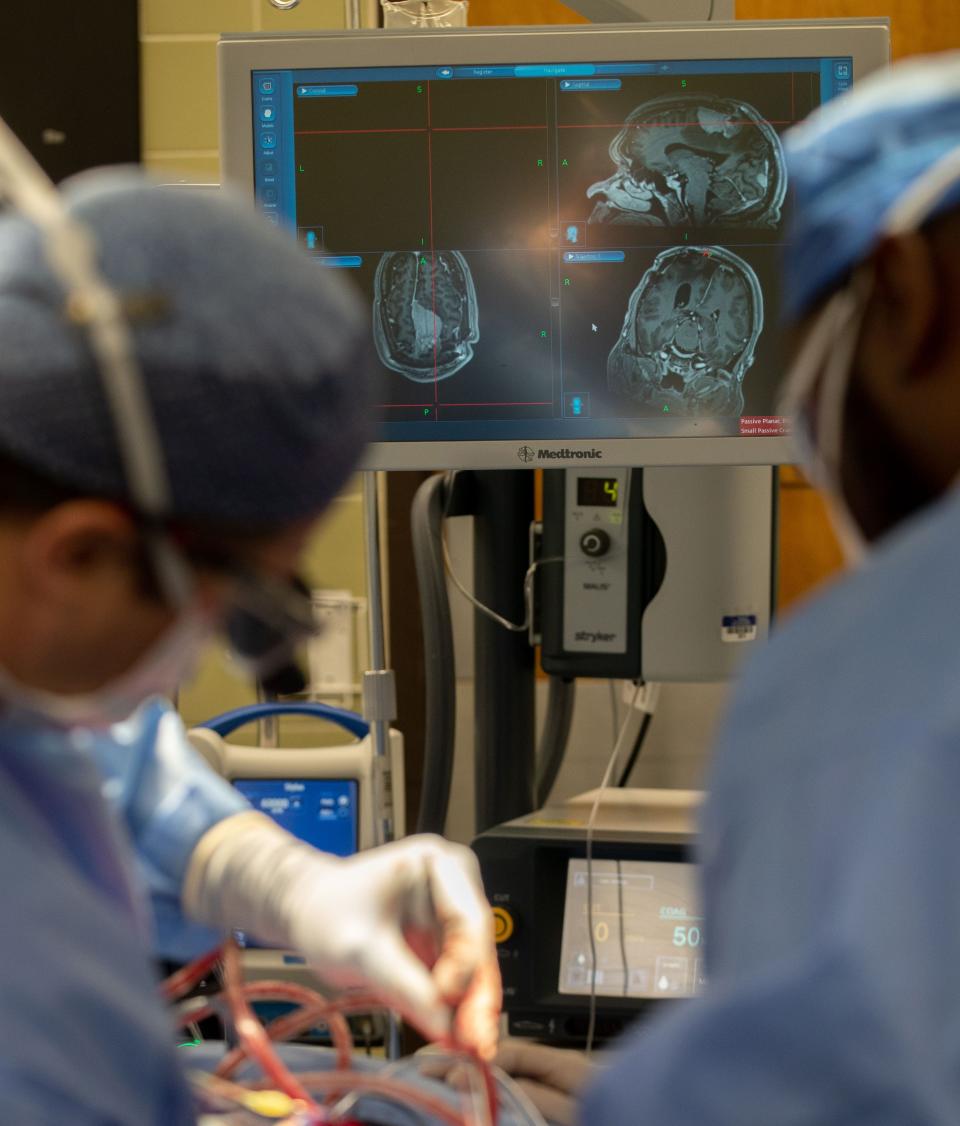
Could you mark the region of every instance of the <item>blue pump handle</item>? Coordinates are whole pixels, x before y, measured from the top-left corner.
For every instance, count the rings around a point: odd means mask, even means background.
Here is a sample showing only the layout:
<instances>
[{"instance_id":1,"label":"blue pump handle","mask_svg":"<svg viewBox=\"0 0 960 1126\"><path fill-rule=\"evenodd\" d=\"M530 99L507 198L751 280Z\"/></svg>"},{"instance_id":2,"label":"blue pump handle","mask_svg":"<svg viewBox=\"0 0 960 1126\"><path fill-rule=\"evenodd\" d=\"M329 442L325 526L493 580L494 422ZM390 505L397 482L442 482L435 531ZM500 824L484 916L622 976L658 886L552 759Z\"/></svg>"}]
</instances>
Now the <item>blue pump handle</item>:
<instances>
[{"instance_id":1,"label":"blue pump handle","mask_svg":"<svg viewBox=\"0 0 960 1126\"><path fill-rule=\"evenodd\" d=\"M209 729L224 737L249 723L273 716L288 715L299 715L335 723L361 740L369 734L369 724L359 713L317 702L262 702L230 710L197 725L202 728Z\"/></svg>"}]
</instances>

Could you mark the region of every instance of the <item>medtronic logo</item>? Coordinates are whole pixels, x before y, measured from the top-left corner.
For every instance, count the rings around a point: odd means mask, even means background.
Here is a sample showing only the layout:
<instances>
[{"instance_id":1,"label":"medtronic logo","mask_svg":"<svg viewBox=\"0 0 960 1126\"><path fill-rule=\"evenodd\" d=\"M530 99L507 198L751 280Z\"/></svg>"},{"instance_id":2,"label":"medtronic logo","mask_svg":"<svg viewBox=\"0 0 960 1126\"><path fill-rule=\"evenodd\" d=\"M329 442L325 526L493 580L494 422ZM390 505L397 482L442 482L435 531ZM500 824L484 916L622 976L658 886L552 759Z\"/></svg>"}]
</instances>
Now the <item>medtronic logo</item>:
<instances>
[{"instance_id":1,"label":"medtronic logo","mask_svg":"<svg viewBox=\"0 0 960 1126\"><path fill-rule=\"evenodd\" d=\"M556 450L542 448L535 450L528 446L521 446L517 452L518 458L526 463L536 460L552 459L557 460L598 460L603 458L603 452L597 448L583 450L577 449L563 448Z\"/></svg>"}]
</instances>

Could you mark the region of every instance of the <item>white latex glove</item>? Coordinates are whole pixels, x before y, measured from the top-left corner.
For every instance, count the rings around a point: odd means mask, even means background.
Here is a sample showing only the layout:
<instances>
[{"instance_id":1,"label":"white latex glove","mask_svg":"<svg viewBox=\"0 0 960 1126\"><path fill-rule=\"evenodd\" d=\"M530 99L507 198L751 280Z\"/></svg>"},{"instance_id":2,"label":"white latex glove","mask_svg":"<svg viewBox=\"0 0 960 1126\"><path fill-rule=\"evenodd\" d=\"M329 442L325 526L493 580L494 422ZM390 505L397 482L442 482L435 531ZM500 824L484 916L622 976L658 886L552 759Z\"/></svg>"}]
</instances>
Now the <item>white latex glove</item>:
<instances>
[{"instance_id":1,"label":"white latex glove","mask_svg":"<svg viewBox=\"0 0 960 1126\"><path fill-rule=\"evenodd\" d=\"M577 1120L578 1096L597 1071L583 1052L546 1047L523 1039L506 1039L501 1041L494 1063L516 1082L550 1126L575 1126ZM459 1062L452 1062L447 1058L434 1059L431 1049L426 1049L417 1057L422 1060L421 1073L432 1078L442 1079L458 1090L470 1090L472 1077Z\"/></svg>"},{"instance_id":2,"label":"white latex glove","mask_svg":"<svg viewBox=\"0 0 960 1126\"><path fill-rule=\"evenodd\" d=\"M593 1075L594 1067L583 1052L546 1047L519 1039L508 1039L501 1042L495 1063L516 1081L548 1122L561 1126L574 1126L578 1119L577 1112L578 1097Z\"/></svg>"},{"instance_id":3,"label":"white latex glove","mask_svg":"<svg viewBox=\"0 0 960 1126\"><path fill-rule=\"evenodd\" d=\"M430 1038L470 1049L488 1059L495 1055L501 996L491 910L484 897L477 861L471 851L434 836L415 836L345 859L329 856L295 839L262 814L247 812L226 819L203 836L191 858L183 891L184 907L194 919L226 929L242 929L265 941L300 951L322 979L339 988L367 986Z\"/></svg>"}]
</instances>

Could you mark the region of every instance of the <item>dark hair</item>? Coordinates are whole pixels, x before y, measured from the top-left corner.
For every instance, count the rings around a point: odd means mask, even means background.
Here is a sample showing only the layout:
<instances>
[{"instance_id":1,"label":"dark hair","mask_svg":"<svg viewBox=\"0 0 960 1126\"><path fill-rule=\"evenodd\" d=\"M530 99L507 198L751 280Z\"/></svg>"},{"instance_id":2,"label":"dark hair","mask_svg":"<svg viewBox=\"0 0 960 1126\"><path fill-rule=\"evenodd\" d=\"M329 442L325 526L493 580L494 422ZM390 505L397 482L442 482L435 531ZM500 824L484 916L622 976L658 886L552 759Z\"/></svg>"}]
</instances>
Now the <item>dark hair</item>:
<instances>
[{"instance_id":1,"label":"dark hair","mask_svg":"<svg viewBox=\"0 0 960 1126\"><path fill-rule=\"evenodd\" d=\"M42 471L27 465L0 450L0 512L14 512L22 514L41 513L58 505L85 496L84 490L67 485Z\"/></svg>"},{"instance_id":2,"label":"dark hair","mask_svg":"<svg viewBox=\"0 0 960 1126\"><path fill-rule=\"evenodd\" d=\"M132 518L148 523L153 519L139 514L126 498L107 494L65 482L46 472L28 465L0 450L0 513L40 514L61 504L80 499L94 499L108 501L126 509ZM188 550L194 544L201 555L205 550L214 555L221 550L240 549L270 538L283 531L283 526L269 525L247 525L196 518L171 517L166 523Z\"/></svg>"},{"instance_id":3,"label":"dark hair","mask_svg":"<svg viewBox=\"0 0 960 1126\"><path fill-rule=\"evenodd\" d=\"M28 465L0 450L0 515L27 517L40 515L62 504L81 499L96 499L118 504L129 512L131 519L145 527L156 522L137 513L125 498L107 495L66 483L43 471ZM252 549L281 532L282 527L242 526L197 519L174 519L167 522L167 528L191 563L202 570L221 571L235 567ZM138 564L143 592L157 599L160 595L145 543Z\"/></svg>"}]
</instances>

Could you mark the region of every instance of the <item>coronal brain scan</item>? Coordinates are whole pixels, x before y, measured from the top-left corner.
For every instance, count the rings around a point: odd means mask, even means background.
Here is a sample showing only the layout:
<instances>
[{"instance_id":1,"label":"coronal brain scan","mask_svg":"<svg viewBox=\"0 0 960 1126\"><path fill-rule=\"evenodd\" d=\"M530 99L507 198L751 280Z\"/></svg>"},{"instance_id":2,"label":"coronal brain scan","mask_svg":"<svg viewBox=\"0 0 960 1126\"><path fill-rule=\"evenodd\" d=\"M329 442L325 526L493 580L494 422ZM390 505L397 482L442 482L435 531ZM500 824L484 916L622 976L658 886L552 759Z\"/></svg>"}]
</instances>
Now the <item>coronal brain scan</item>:
<instances>
[{"instance_id":1,"label":"coronal brain scan","mask_svg":"<svg viewBox=\"0 0 960 1126\"><path fill-rule=\"evenodd\" d=\"M659 254L631 295L621 333L608 358L607 377L610 391L630 398L644 414L674 413L687 416L738 416L744 408L743 379L753 361L756 344L763 325L763 304L759 281L750 266L733 252L717 247L673 247Z\"/></svg>"},{"instance_id":2,"label":"coronal brain scan","mask_svg":"<svg viewBox=\"0 0 960 1126\"><path fill-rule=\"evenodd\" d=\"M659 96L640 105L631 112L608 150L617 171L587 188L587 197L595 201L588 222L677 228L717 226L775 227L779 222L787 183L782 145L772 126L748 103L731 98L701 94Z\"/></svg>"},{"instance_id":3,"label":"coronal brain scan","mask_svg":"<svg viewBox=\"0 0 960 1126\"><path fill-rule=\"evenodd\" d=\"M373 324L376 349L383 364L418 384L449 378L471 361L479 335L478 306L474 283L468 264L460 251L433 252L393 251L381 256L374 280Z\"/></svg>"}]
</instances>

